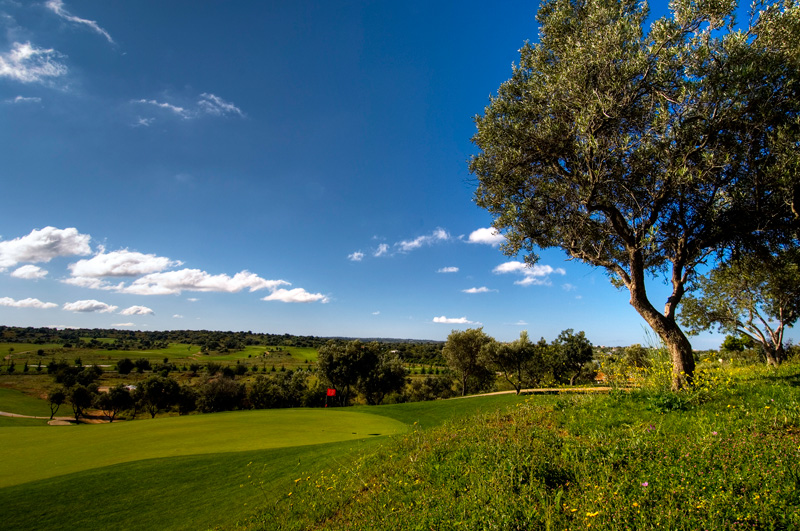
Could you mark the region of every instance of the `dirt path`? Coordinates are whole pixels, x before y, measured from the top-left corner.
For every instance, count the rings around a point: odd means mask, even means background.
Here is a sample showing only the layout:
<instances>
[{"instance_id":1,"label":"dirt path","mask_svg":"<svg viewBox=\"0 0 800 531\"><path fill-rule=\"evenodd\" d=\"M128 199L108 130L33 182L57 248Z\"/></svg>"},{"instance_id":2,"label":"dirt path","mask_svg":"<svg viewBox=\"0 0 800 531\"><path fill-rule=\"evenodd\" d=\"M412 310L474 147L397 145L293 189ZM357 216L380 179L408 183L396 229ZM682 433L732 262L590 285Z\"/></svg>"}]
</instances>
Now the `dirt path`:
<instances>
[{"instance_id":1,"label":"dirt path","mask_svg":"<svg viewBox=\"0 0 800 531\"><path fill-rule=\"evenodd\" d=\"M540 394L581 393L591 394L592 393L603 393L612 391L612 387L590 387L588 388L540 388L522 389L519 394ZM453 397L457 399L468 398L472 398L517 393L513 390L501 391L489 393L470 395L459 397Z\"/></svg>"}]
</instances>

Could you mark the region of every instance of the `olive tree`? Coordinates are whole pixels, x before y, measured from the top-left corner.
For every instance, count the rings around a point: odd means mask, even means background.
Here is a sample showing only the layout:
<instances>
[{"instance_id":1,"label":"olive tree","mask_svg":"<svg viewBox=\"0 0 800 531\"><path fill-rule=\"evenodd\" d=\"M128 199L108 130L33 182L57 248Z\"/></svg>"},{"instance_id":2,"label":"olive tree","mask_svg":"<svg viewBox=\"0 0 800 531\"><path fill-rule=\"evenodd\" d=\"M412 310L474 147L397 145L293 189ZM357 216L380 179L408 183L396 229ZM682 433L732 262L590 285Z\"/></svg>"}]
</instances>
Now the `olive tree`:
<instances>
[{"instance_id":1,"label":"olive tree","mask_svg":"<svg viewBox=\"0 0 800 531\"><path fill-rule=\"evenodd\" d=\"M696 279L697 289L686 297L680 319L692 332L714 328L730 333L740 334L760 344L763 348L767 362L770 366L777 366L786 359L783 343L785 329L792 326L800 316L800 251L792 249L774 254L763 256L748 254L720 264L708 274Z\"/></svg>"},{"instance_id":2,"label":"olive tree","mask_svg":"<svg viewBox=\"0 0 800 531\"><path fill-rule=\"evenodd\" d=\"M479 180L474 200L493 215L493 226L507 238L502 250L511 256L523 252L528 263L536 263L538 248L560 248L574 259L605 270L617 286L627 288L632 306L665 343L671 354L674 389L691 381L695 366L691 345L677 321L677 309L699 264L732 245L746 248L756 240L790 238L800 205L797 149L800 70L800 9L796 0L756 2L751 18L741 27L734 24L735 1L707 2L672 0L669 14L646 27L648 4L639 0L543 0L538 10L539 40L521 47L519 63L477 120L473 141L482 151L471 159L470 170ZM672 286L661 311L648 288L653 278Z\"/></svg>"},{"instance_id":3,"label":"olive tree","mask_svg":"<svg viewBox=\"0 0 800 531\"><path fill-rule=\"evenodd\" d=\"M482 328L464 330L463 331L453 330L449 335L443 348L442 353L449 367L455 372L459 382L462 396L468 394L468 389L474 392L485 388L493 382L494 376L483 353L484 347L494 340L484 332Z\"/></svg>"}]
</instances>

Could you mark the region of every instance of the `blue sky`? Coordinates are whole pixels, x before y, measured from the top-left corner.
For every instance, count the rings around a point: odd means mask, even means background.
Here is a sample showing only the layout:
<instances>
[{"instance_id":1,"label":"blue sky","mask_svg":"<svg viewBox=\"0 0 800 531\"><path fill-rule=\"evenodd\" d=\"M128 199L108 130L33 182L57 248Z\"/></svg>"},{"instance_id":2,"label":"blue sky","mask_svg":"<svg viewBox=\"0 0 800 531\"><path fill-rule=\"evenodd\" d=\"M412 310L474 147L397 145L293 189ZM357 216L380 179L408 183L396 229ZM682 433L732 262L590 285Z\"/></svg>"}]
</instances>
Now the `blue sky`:
<instances>
[{"instance_id":1,"label":"blue sky","mask_svg":"<svg viewBox=\"0 0 800 531\"><path fill-rule=\"evenodd\" d=\"M622 345L647 341L642 319L628 304L628 293L612 288L603 272L569 260L559 251L544 251L536 270L521 270L518 257L504 257L488 228L492 218L471 201L475 183L468 171L474 115L481 113L498 86L509 77L521 44L537 36L534 2L414 1L258 2L164 1L107 2L68 0L29 2L0 0L0 155L4 196L0 221L0 324L23 326L66 326L137 329L213 329L328 336L445 339L451 330L480 326L498 340L512 340L523 330L551 341L563 329L583 330L595 344ZM693 341L698 348L716 347L722 338L706 334ZM652 289L657 307L667 297L663 286Z\"/></svg>"}]
</instances>

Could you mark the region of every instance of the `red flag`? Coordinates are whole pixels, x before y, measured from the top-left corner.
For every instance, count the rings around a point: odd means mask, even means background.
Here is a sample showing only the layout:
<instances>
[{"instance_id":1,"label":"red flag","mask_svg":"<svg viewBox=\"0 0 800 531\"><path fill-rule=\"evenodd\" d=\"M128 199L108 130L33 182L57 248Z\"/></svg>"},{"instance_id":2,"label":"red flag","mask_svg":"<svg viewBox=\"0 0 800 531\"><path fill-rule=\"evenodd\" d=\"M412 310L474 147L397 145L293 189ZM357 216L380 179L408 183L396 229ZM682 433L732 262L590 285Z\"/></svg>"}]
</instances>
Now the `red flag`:
<instances>
[{"instance_id":1,"label":"red flag","mask_svg":"<svg viewBox=\"0 0 800 531\"><path fill-rule=\"evenodd\" d=\"M331 388L328 388L327 391L327 396L331 397L336 395L336 390Z\"/></svg>"}]
</instances>

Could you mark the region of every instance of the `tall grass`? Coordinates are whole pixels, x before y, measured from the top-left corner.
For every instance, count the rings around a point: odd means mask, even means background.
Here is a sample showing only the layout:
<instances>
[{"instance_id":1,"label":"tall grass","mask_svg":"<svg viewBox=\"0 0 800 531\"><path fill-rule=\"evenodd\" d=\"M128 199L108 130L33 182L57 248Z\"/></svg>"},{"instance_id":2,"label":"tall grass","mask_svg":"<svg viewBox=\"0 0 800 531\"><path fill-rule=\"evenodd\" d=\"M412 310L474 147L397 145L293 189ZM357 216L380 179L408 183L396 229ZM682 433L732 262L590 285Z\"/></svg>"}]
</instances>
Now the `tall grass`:
<instances>
[{"instance_id":1,"label":"tall grass","mask_svg":"<svg viewBox=\"0 0 800 531\"><path fill-rule=\"evenodd\" d=\"M789 364L774 372L760 367L700 367L696 389L674 393L664 389L654 373L639 390L602 396L532 397L507 411L481 415L429 430L416 429L350 465L307 475L299 474L279 499L242 527L250 529L609 529L686 529L800 529L800 365Z\"/></svg>"}]
</instances>

